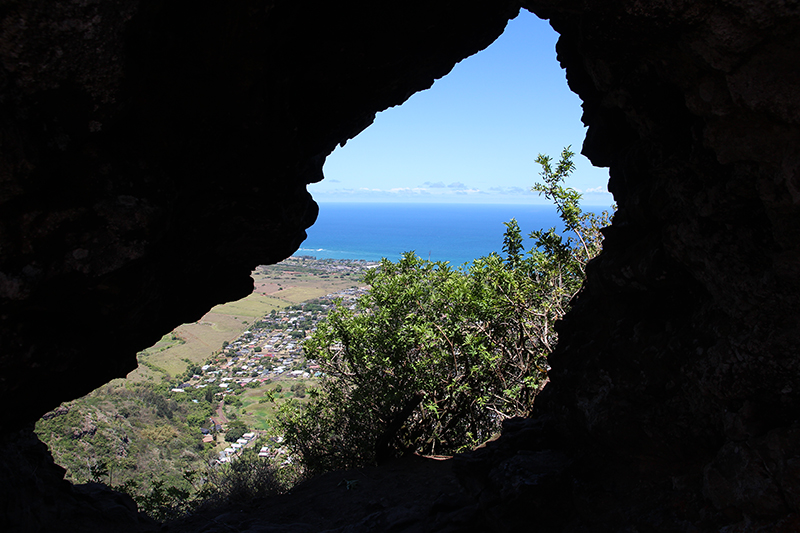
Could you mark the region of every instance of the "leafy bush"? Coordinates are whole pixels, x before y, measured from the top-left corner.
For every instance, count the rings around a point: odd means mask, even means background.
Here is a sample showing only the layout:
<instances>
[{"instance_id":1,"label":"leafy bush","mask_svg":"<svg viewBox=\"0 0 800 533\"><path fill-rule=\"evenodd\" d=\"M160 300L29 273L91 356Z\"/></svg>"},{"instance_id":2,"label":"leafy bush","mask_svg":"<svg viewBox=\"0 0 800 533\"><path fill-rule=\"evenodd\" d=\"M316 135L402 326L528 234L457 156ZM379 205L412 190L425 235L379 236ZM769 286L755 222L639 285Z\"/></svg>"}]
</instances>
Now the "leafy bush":
<instances>
[{"instance_id":1,"label":"leafy bush","mask_svg":"<svg viewBox=\"0 0 800 533\"><path fill-rule=\"evenodd\" d=\"M207 474L207 483L208 487L204 496L203 506L216 506L226 503L240 503L284 492L290 488L295 480L292 469L280 468L269 459L258 457L256 447L247 450L235 461L209 470Z\"/></svg>"},{"instance_id":2,"label":"leafy bush","mask_svg":"<svg viewBox=\"0 0 800 533\"><path fill-rule=\"evenodd\" d=\"M225 395L224 400L225 405L231 405L235 407L241 407L242 403L241 399L236 395L235 391L233 394L229 394Z\"/></svg>"},{"instance_id":3,"label":"leafy bush","mask_svg":"<svg viewBox=\"0 0 800 533\"><path fill-rule=\"evenodd\" d=\"M369 270L364 279L372 289L357 301L355 310L338 305L304 345L308 358L317 360L325 376L318 389L309 390L310 402L304 407L297 401L286 402L279 410L278 423L285 435L286 443L311 473L365 465L407 453L453 453L484 441L499 429L503 419L528 413L536 395L548 378L546 357L557 341L554 325L582 284L586 262L599 252L603 240L598 227L604 220L581 212L578 193L560 185L573 169L569 148L554 171L547 156L538 156L544 183L533 188L554 201L567 231L575 235L564 238L552 228L531 233L536 247L525 255L522 234L515 220L507 223L504 244L505 260L496 254L474 261L465 271L453 269L446 263L426 261L409 252L397 263L384 259L378 269Z\"/></svg>"},{"instance_id":4,"label":"leafy bush","mask_svg":"<svg viewBox=\"0 0 800 533\"><path fill-rule=\"evenodd\" d=\"M193 469L188 469L183 472L182 479L169 482L163 479L155 479L147 490L132 481L113 487L130 495L136 502L140 510L159 521L173 520L201 509L215 508L234 503L239 504L272 495L283 493L297 481L296 472L293 468L279 468L271 460L259 457L254 449L247 449L236 461L223 465L218 465L207 468L201 473Z\"/></svg>"},{"instance_id":5,"label":"leafy bush","mask_svg":"<svg viewBox=\"0 0 800 533\"><path fill-rule=\"evenodd\" d=\"M243 436L247 432L247 428L243 422L238 420L234 420L228 424L228 429L224 437L227 442L235 442Z\"/></svg>"}]
</instances>

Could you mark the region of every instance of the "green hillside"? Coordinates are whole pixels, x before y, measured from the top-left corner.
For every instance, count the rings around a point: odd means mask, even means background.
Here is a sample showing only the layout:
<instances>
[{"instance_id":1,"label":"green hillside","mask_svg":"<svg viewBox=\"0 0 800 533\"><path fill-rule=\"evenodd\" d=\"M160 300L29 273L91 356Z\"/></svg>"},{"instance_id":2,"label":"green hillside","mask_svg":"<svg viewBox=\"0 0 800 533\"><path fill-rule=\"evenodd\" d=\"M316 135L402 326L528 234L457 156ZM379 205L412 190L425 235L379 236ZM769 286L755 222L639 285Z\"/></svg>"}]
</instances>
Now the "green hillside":
<instances>
[{"instance_id":1,"label":"green hillside","mask_svg":"<svg viewBox=\"0 0 800 533\"><path fill-rule=\"evenodd\" d=\"M303 356L302 341L325 315L333 300L319 297L333 294L346 299L365 288L357 289L367 263L319 261L308 258L290 258L281 264L259 267L254 273L255 291L244 299L216 306L196 322L179 326L152 346L136 355L141 365L124 379L117 379L82 398L66 403L43 417L36 425L36 433L49 447L57 463L67 469L66 478L79 484L96 479L130 492L148 512L162 519L170 514L165 506L179 505L166 491L191 501L199 486L191 473L219 469L220 452L247 431L263 438L247 444L251 449L268 437L277 408L290 399L306 402L306 390L315 386L314 371Z\"/></svg>"}]
</instances>

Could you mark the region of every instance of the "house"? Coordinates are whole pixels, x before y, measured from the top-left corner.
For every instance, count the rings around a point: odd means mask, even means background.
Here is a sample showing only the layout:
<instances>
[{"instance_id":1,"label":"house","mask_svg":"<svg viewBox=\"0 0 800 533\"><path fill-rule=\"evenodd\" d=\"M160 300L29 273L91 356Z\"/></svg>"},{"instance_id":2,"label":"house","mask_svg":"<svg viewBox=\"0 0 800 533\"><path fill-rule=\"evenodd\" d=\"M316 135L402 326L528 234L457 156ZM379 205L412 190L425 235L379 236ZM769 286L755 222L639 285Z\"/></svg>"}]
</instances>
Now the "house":
<instances>
[{"instance_id":1,"label":"house","mask_svg":"<svg viewBox=\"0 0 800 533\"><path fill-rule=\"evenodd\" d=\"M203 443L211 443L214 441L214 437L211 435L205 435L202 440Z\"/></svg>"}]
</instances>

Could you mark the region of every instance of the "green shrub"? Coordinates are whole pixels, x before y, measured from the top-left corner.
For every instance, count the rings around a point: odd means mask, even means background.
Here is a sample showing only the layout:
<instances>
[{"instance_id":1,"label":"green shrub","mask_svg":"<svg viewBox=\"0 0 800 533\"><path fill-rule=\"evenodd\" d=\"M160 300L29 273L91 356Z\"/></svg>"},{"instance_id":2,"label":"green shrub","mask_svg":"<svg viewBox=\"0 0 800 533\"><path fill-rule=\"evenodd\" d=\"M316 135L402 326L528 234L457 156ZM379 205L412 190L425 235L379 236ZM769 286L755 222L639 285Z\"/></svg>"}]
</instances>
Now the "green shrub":
<instances>
[{"instance_id":1,"label":"green shrub","mask_svg":"<svg viewBox=\"0 0 800 533\"><path fill-rule=\"evenodd\" d=\"M600 251L602 238L598 228L606 219L581 212L578 192L560 185L574 167L568 147L554 170L548 157L539 155L543 182L533 188L554 202L565 226L566 239L552 228L531 233L535 246L525 257L521 230L514 219L507 223L503 246L505 259L496 254L473 261L465 270L455 270L445 263L425 261L410 251L396 263L385 259L364 276L371 289L356 302L355 310L338 305L305 344L306 357L316 360L325 376L305 407L295 400L282 404L277 421L284 433L287 445L311 473L366 465L408 453L451 454L483 442L499 429L504 419L528 414L535 396L547 380L547 357L557 340L554 324L565 313L571 299L581 287L586 263Z\"/></svg>"}]
</instances>

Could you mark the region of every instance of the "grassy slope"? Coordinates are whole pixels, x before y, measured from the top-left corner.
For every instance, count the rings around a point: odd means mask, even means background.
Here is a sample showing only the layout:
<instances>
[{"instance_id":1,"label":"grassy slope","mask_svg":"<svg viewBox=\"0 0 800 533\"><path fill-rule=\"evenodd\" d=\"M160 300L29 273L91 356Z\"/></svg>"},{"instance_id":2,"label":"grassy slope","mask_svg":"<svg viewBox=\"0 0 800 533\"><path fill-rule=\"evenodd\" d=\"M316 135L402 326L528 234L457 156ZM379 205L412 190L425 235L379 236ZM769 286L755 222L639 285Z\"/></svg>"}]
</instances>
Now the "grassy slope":
<instances>
[{"instance_id":1,"label":"grassy slope","mask_svg":"<svg viewBox=\"0 0 800 533\"><path fill-rule=\"evenodd\" d=\"M280 270L267 275L260 271L254 272L255 293L274 296L291 303L299 303L344 289L360 285L356 278L348 274L318 274L311 272L284 271Z\"/></svg>"},{"instance_id":2,"label":"grassy slope","mask_svg":"<svg viewBox=\"0 0 800 533\"><path fill-rule=\"evenodd\" d=\"M254 293L240 300L215 306L208 314L222 315L232 317L237 317L244 321L248 319L258 318L268 313L273 309L278 310L282 309L293 302L285 300L282 295L274 296ZM206 321L209 315L207 314L200 322Z\"/></svg>"},{"instance_id":3,"label":"grassy slope","mask_svg":"<svg viewBox=\"0 0 800 533\"><path fill-rule=\"evenodd\" d=\"M248 390L241 395L242 407L238 409L239 418L249 426L258 429L268 429L279 406L294 396L290 389L292 385L303 383L308 388L315 386L315 381L310 379L298 379L286 377L282 377L263 387ZM282 392L275 394L276 402L258 403L263 397L265 391L274 391L278 384L282 387ZM244 410L248 414L241 414Z\"/></svg>"},{"instance_id":4,"label":"grassy slope","mask_svg":"<svg viewBox=\"0 0 800 533\"><path fill-rule=\"evenodd\" d=\"M329 294L343 289L360 285L356 277L345 273L322 273L303 268L274 265L267 267L260 267L253 275L255 287L254 293L240 300L217 305L197 322L179 326L173 333L185 342L173 341L168 334L157 344L143 352L143 360L165 371L171 377L181 374L187 367L186 359L200 365L221 348L224 341L229 342L237 338L258 318L274 310L281 310L291 305ZM130 373L126 378L136 382L161 380L161 374L141 364L137 369Z\"/></svg>"}]
</instances>

